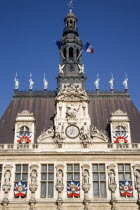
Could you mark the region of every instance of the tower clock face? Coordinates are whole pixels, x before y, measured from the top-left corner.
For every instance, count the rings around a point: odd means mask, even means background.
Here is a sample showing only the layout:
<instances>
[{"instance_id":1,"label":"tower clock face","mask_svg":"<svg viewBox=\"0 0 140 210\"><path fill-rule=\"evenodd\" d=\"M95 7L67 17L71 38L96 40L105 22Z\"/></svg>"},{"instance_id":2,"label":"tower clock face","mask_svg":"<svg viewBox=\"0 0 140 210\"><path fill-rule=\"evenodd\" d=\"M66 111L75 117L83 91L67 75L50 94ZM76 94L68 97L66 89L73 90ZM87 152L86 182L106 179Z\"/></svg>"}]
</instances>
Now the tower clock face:
<instances>
[{"instance_id":1,"label":"tower clock face","mask_svg":"<svg viewBox=\"0 0 140 210\"><path fill-rule=\"evenodd\" d=\"M79 136L79 128L77 126L73 125L69 125L66 129L66 133L67 137L75 139L73 138L75 138Z\"/></svg>"}]
</instances>

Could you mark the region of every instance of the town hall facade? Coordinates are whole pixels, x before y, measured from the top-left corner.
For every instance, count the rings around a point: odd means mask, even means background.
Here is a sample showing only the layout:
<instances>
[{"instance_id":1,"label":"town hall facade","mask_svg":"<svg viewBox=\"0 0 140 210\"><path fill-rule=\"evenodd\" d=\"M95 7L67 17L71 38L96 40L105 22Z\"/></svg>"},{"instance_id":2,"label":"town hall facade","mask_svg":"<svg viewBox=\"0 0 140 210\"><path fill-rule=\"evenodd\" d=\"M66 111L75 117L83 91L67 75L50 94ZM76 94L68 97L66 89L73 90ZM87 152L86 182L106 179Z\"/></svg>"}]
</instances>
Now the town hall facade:
<instances>
[{"instance_id":1,"label":"town hall facade","mask_svg":"<svg viewBox=\"0 0 140 210\"><path fill-rule=\"evenodd\" d=\"M32 91L33 82L30 78L30 87L28 91L22 91L18 90L18 79L15 80L15 91L11 102L0 120L0 202L1 204L0 209L6 210L25 210L29 209L34 210L71 210L75 209L80 210L136 210L140 209L140 139L139 134L140 114L130 98L126 83L124 91L115 91L112 83L109 91L100 91L98 87L98 81L96 81L96 90L90 91L86 91L86 79L84 65L82 62L82 53L83 45L76 26L77 22L77 18L71 10L64 19L65 26L62 38L58 43L60 52L60 61L57 79L57 91L48 91L44 80L44 91Z\"/></svg>"}]
</instances>

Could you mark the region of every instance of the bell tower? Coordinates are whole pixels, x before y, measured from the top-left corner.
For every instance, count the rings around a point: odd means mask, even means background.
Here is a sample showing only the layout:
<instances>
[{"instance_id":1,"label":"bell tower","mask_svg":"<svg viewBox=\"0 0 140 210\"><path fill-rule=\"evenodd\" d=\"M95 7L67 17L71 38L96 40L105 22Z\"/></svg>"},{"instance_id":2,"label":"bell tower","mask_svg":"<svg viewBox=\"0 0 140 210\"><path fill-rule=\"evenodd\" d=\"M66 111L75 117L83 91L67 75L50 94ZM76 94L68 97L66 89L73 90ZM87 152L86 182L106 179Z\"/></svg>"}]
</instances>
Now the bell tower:
<instances>
[{"instance_id":1,"label":"bell tower","mask_svg":"<svg viewBox=\"0 0 140 210\"><path fill-rule=\"evenodd\" d=\"M63 89L64 85L69 84L76 84L80 86L81 88L85 89L85 85L86 79L84 71L84 66L82 63L82 43L79 37L79 35L78 30L76 26L77 22L78 21L76 17L73 13L71 9L70 11L64 19L65 27L63 32L63 36L61 40L60 41L61 45L59 49L60 49L60 58L59 71L57 79L57 83L58 89Z\"/></svg>"}]
</instances>

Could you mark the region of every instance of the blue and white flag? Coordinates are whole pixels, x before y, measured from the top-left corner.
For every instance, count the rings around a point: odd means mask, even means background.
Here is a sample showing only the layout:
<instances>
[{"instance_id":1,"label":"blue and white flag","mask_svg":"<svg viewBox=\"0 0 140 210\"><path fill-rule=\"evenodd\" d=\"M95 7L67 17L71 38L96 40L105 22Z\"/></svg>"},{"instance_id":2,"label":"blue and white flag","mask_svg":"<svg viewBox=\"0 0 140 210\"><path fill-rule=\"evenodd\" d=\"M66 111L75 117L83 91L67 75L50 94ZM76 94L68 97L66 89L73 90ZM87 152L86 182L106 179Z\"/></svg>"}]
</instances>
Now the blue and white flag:
<instances>
[{"instance_id":1,"label":"blue and white flag","mask_svg":"<svg viewBox=\"0 0 140 210\"><path fill-rule=\"evenodd\" d=\"M90 43L89 42L85 42L87 43L83 46L83 50L87 52L92 53L94 52L94 50Z\"/></svg>"}]
</instances>

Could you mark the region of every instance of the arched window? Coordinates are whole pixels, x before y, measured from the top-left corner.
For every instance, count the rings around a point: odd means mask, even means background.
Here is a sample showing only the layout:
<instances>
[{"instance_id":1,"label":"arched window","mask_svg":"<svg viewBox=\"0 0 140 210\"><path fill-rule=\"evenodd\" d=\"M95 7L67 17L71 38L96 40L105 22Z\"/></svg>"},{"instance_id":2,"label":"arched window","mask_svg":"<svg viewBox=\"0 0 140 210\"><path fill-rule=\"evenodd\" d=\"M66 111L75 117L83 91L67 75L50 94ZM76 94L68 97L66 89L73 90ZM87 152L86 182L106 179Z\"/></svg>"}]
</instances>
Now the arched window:
<instances>
[{"instance_id":1,"label":"arched window","mask_svg":"<svg viewBox=\"0 0 140 210\"><path fill-rule=\"evenodd\" d=\"M69 48L69 58L73 58L73 48L71 48L73 47Z\"/></svg>"},{"instance_id":2,"label":"arched window","mask_svg":"<svg viewBox=\"0 0 140 210\"><path fill-rule=\"evenodd\" d=\"M122 126L117 126L116 129L116 135L118 136L122 136L126 135L126 131L124 127Z\"/></svg>"},{"instance_id":3,"label":"arched window","mask_svg":"<svg viewBox=\"0 0 140 210\"><path fill-rule=\"evenodd\" d=\"M23 136L28 135L29 135L29 128L27 126L23 126L20 128L19 135Z\"/></svg>"},{"instance_id":4,"label":"arched window","mask_svg":"<svg viewBox=\"0 0 140 210\"><path fill-rule=\"evenodd\" d=\"M66 47L63 51L63 54L66 59Z\"/></svg>"},{"instance_id":5,"label":"arched window","mask_svg":"<svg viewBox=\"0 0 140 210\"><path fill-rule=\"evenodd\" d=\"M77 49L76 51L76 55L78 58L79 54L79 49Z\"/></svg>"}]
</instances>

